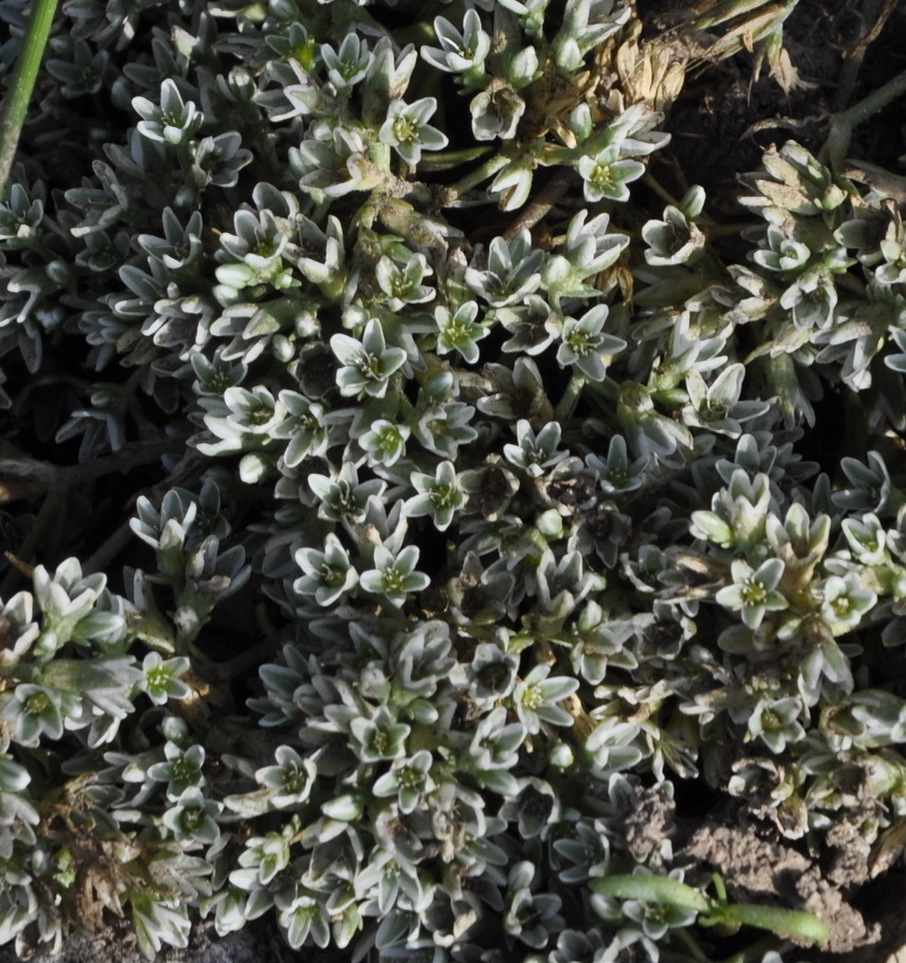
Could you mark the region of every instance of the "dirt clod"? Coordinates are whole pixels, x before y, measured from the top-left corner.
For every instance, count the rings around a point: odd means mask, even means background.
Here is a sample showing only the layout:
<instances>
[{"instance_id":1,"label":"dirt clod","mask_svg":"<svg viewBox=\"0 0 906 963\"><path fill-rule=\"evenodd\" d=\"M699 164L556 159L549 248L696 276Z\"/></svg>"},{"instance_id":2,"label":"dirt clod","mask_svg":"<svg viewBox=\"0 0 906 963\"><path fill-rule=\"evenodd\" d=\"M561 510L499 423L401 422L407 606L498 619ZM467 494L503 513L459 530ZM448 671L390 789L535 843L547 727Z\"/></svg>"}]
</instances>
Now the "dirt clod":
<instances>
[{"instance_id":1,"label":"dirt clod","mask_svg":"<svg viewBox=\"0 0 906 963\"><path fill-rule=\"evenodd\" d=\"M880 926L867 924L859 911L847 903L840 891L826 878L815 863L791 847L780 842L761 839L751 826L722 826L706 825L695 832L683 850L683 854L710 863L725 879L731 899L742 902L776 903L779 895L785 905L811 912L823 920L829 928L830 935L826 950L835 953L845 953L858 947L866 949L880 940Z\"/></svg>"}]
</instances>

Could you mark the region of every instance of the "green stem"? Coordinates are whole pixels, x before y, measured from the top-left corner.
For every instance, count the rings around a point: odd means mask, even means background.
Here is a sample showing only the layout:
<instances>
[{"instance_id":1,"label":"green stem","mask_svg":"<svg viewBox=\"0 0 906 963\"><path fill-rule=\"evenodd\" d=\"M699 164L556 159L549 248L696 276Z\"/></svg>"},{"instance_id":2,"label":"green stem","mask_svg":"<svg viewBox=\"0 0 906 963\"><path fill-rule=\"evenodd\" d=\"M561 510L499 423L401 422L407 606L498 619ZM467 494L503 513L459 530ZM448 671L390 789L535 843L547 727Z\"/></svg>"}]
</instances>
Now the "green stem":
<instances>
[{"instance_id":1,"label":"green stem","mask_svg":"<svg viewBox=\"0 0 906 963\"><path fill-rule=\"evenodd\" d=\"M0 197L3 196L34 87L52 25L58 0L33 0L32 6L23 42L6 97L0 111Z\"/></svg>"},{"instance_id":2,"label":"green stem","mask_svg":"<svg viewBox=\"0 0 906 963\"><path fill-rule=\"evenodd\" d=\"M906 92L906 70L902 72L864 98L863 100L837 115L847 123L854 127L861 123L876 113L897 97Z\"/></svg>"},{"instance_id":3,"label":"green stem","mask_svg":"<svg viewBox=\"0 0 906 963\"><path fill-rule=\"evenodd\" d=\"M438 171L443 171L465 163L474 161L488 153L492 148L488 146L478 146L449 151L426 154L419 161L418 166L419 172Z\"/></svg>"},{"instance_id":4,"label":"green stem","mask_svg":"<svg viewBox=\"0 0 906 963\"><path fill-rule=\"evenodd\" d=\"M842 170L849 148L854 128L881 110L898 97L906 93L906 71L903 71L856 104L846 110L832 116L830 132L819 157L836 174Z\"/></svg>"},{"instance_id":5,"label":"green stem","mask_svg":"<svg viewBox=\"0 0 906 963\"><path fill-rule=\"evenodd\" d=\"M250 670L255 669L263 663L267 657L272 657L279 648L279 644L269 639L256 644L251 648L230 659L224 663L218 663L220 670L227 679L231 680L246 676Z\"/></svg>"},{"instance_id":6,"label":"green stem","mask_svg":"<svg viewBox=\"0 0 906 963\"><path fill-rule=\"evenodd\" d=\"M679 208L680 206L679 200L672 195L648 170L642 177L642 181L649 187L664 201L669 205Z\"/></svg>"},{"instance_id":7,"label":"green stem","mask_svg":"<svg viewBox=\"0 0 906 963\"><path fill-rule=\"evenodd\" d=\"M486 161L477 169L460 180L449 189L451 196L458 198L477 185L495 174L509 163L509 158L501 155L496 155Z\"/></svg>"},{"instance_id":8,"label":"green stem","mask_svg":"<svg viewBox=\"0 0 906 963\"><path fill-rule=\"evenodd\" d=\"M569 186L573 173L572 168L560 168L523 209L502 235L506 241L510 241L525 228L531 229L547 215L565 193Z\"/></svg>"},{"instance_id":9,"label":"green stem","mask_svg":"<svg viewBox=\"0 0 906 963\"><path fill-rule=\"evenodd\" d=\"M583 373L574 373L554 411L554 418L561 424L571 417L587 379Z\"/></svg>"},{"instance_id":10,"label":"green stem","mask_svg":"<svg viewBox=\"0 0 906 963\"><path fill-rule=\"evenodd\" d=\"M120 525L112 535L107 538L104 542L83 564L82 569L85 574L102 571L117 554L129 543L133 535L128 519Z\"/></svg>"}]
</instances>

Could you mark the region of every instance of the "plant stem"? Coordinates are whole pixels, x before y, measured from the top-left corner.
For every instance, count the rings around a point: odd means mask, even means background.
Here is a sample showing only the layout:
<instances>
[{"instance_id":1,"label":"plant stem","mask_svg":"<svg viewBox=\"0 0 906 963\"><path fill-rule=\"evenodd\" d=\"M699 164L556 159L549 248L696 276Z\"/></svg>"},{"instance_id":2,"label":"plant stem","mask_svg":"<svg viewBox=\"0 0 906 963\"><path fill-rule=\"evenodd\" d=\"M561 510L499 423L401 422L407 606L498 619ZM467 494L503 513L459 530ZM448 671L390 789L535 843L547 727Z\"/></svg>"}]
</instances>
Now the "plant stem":
<instances>
[{"instance_id":1,"label":"plant stem","mask_svg":"<svg viewBox=\"0 0 906 963\"><path fill-rule=\"evenodd\" d=\"M450 151L425 154L418 163L418 170L422 172L447 170L460 164L474 161L488 153L492 148L488 146L479 146Z\"/></svg>"},{"instance_id":2,"label":"plant stem","mask_svg":"<svg viewBox=\"0 0 906 963\"><path fill-rule=\"evenodd\" d=\"M512 223L508 226L503 235L505 240L510 241L523 229L533 227L547 215L565 193L570 183L573 173L572 168L561 168L552 176L536 195L531 202L527 204Z\"/></svg>"},{"instance_id":3,"label":"plant stem","mask_svg":"<svg viewBox=\"0 0 906 963\"><path fill-rule=\"evenodd\" d=\"M868 95L861 101L841 113L837 116L854 127L861 123L877 112L906 91L906 70L902 72Z\"/></svg>"},{"instance_id":4,"label":"plant stem","mask_svg":"<svg viewBox=\"0 0 906 963\"><path fill-rule=\"evenodd\" d=\"M61 482L67 487L105 476L117 472L127 473L134 468L157 461L165 455L179 453L187 448L186 438L166 438L159 441L139 442L126 446L110 455L101 457L92 461L60 468Z\"/></svg>"},{"instance_id":5,"label":"plant stem","mask_svg":"<svg viewBox=\"0 0 906 963\"><path fill-rule=\"evenodd\" d=\"M160 441L140 442L126 446L113 454L75 465L61 466L23 456L0 458L0 503L21 498L31 498L46 493L63 491L75 485L85 484L95 479L117 472L127 473L133 468L153 462L167 454L174 454L186 448L186 438L167 438Z\"/></svg>"},{"instance_id":6,"label":"plant stem","mask_svg":"<svg viewBox=\"0 0 906 963\"><path fill-rule=\"evenodd\" d=\"M669 205L679 208L680 206L679 200L672 195L647 169L641 180L649 187L663 200Z\"/></svg>"},{"instance_id":7,"label":"plant stem","mask_svg":"<svg viewBox=\"0 0 906 963\"><path fill-rule=\"evenodd\" d=\"M272 657L279 648L280 644L268 639L258 643L223 663L218 663L219 669L229 681L247 675L250 670L255 669L263 663L266 658Z\"/></svg>"},{"instance_id":8,"label":"plant stem","mask_svg":"<svg viewBox=\"0 0 906 963\"><path fill-rule=\"evenodd\" d=\"M840 172L846 159L854 128L881 110L898 97L906 93L906 71L902 71L886 83L849 108L832 116L829 135L819 157L836 175Z\"/></svg>"},{"instance_id":9,"label":"plant stem","mask_svg":"<svg viewBox=\"0 0 906 963\"><path fill-rule=\"evenodd\" d=\"M710 239L728 236L738 238L743 230L749 229L756 225L752 222L732 222L732 223L709 225L706 229L706 235Z\"/></svg>"},{"instance_id":10,"label":"plant stem","mask_svg":"<svg viewBox=\"0 0 906 963\"><path fill-rule=\"evenodd\" d=\"M87 574L102 571L106 566L129 542L134 537L128 520L121 524L87 560L82 565L83 573Z\"/></svg>"},{"instance_id":11,"label":"plant stem","mask_svg":"<svg viewBox=\"0 0 906 963\"><path fill-rule=\"evenodd\" d=\"M585 375L579 372L575 372L572 376L570 381L555 409L554 414L555 419L562 424L565 421L572 415L582 390L586 383L587 379Z\"/></svg>"},{"instance_id":12,"label":"plant stem","mask_svg":"<svg viewBox=\"0 0 906 963\"><path fill-rule=\"evenodd\" d=\"M885 4L869 30L857 43L844 53L843 63L836 89L833 96L832 105L835 110L845 107L854 88L868 48L880 35L888 20L895 10L900 0L885 0Z\"/></svg>"},{"instance_id":13,"label":"plant stem","mask_svg":"<svg viewBox=\"0 0 906 963\"><path fill-rule=\"evenodd\" d=\"M4 194L20 135L52 25L58 0L33 0L21 51L14 69L7 95L0 110L0 198Z\"/></svg>"},{"instance_id":14,"label":"plant stem","mask_svg":"<svg viewBox=\"0 0 906 963\"><path fill-rule=\"evenodd\" d=\"M487 160L474 171L461 179L449 189L451 196L458 198L484 180L491 177L509 163L509 158L498 154Z\"/></svg>"}]
</instances>

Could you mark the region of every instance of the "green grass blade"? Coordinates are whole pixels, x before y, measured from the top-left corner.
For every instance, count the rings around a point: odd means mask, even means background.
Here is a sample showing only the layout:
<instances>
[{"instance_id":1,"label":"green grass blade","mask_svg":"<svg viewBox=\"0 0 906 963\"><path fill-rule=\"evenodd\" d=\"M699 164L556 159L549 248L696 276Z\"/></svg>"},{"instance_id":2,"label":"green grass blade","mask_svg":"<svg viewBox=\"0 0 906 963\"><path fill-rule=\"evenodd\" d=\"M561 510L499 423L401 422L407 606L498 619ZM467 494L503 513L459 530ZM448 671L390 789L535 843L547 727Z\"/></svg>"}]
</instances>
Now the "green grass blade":
<instances>
[{"instance_id":1,"label":"green grass blade","mask_svg":"<svg viewBox=\"0 0 906 963\"><path fill-rule=\"evenodd\" d=\"M58 0L33 0L22 48L15 66L6 97L0 110L0 198L4 195L6 184L12 165L21 132L56 11Z\"/></svg>"}]
</instances>

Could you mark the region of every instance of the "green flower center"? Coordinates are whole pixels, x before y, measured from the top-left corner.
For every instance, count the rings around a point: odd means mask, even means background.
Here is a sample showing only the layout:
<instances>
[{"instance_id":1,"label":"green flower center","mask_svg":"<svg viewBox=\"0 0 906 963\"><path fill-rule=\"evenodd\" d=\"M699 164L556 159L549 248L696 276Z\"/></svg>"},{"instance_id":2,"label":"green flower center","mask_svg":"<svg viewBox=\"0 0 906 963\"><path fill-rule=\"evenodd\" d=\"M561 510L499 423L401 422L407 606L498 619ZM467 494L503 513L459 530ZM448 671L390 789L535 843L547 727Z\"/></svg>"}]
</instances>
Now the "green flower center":
<instances>
[{"instance_id":1,"label":"green flower center","mask_svg":"<svg viewBox=\"0 0 906 963\"><path fill-rule=\"evenodd\" d=\"M317 418L309 412L298 418L297 423L300 431L305 433L316 434L321 430L321 425Z\"/></svg>"},{"instance_id":2,"label":"green flower center","mask_svg":"<svg viewBox=\"0 0 906 963\"><path fill-rule=\"evenodd\" d=\"M718 403L708 403L702 413L705 419L711 421L721 421L727 418L730 413L730 407L724 404Z\"/></svg>"},{"instance_id":3,"label":"green flower center","mask_svg":"<svg viewBox=\"0 0 906 963\"><path fill-rule=\"evenodd\" d=\"M352 488L346 482L340 482L337 486L337 492L333 499L333 506L338 514L353 514L357 511L358 507Z\"/></svg>"},{"instance_id":4,"label":"green flower center","mask_svg":"<svg viewBox=\"0 0 906 963\"><path fill-rule=\"evenodd\" d=\"M832 607L836 615L840 617L844 617L848 615L852 612L852 603L849 597L845 595L841 595L832 601Z\"/></svg>"},{"instance_id":5,"label":"green flower center","mask_svg":"<svg viewBox=\"0 0 906 963\"><path fill-rule=\"evenodd\" d=\"M181 823L184 830L191 833L197 832L203 824L204 820L204 811L197 809L184 810L181 817Z\"/></svg>"},{"instance_id":6,"label":"green flower center","mask_svg":"<svg viewBox=\"0 0 906 963\"><path fill-rule=\"evenodd\" d=\"M400 114L393 122L392 128L394 136L399 144L410 144L417 143L419 130L418 125L409 117L404 114Z\"/></svg>"},{"instance_id":7,"label":"green flower center","mask_svg":"<svg viewBox=\"0 0 906 963\"><path fill-rule=\"evenodd\" d=\"M272 258L277 253L278 245L272 240L266 239L258 242L255 247L253 253L263 258L268 259Z\"/></svg>"},{"instance_id":8,"label":"green flower center","mask_svg":"<svg viewBox=\"0 0 906 963\"><path fill-rule=\"evenodd\" d=\"M206 391L210 393L221 394L233 384L229 371L221 368L218 368L213 370L204 383Z\"/></svg>"},{"instance_id":9,"label":"green flower center","mask_svg":"<svg viewBox=\"0 0 906 963\"><path fill-rule=\"evenodd\" d=\"M394 451L400 444L402 440L400 433L396 427L386 427L379 432L377 437L379 446L386 451Z\"/></svg>"},{"instance_id":10,"label":"green flower center","mask_svg":"<svg viewBox=\"0 0 906 963\"><path fill-rule=\"evenodd\" d=\"M155 694L160 694L166 691L168 676L166 672L159 666L149 670L146 675L148 689Z\"/></svg>"},{"instance_id":11,"label":"green flower center","mask_svg":"<svg viewBox=\"0 0 906 963\"><path fill-rule=\"evenodd\" d=\"M258 427L266 425L273 418L273 410L267 407L263 406L249 411L247 418L250 425Z\"/></svg>"},{"instance_id":12,"label":"green flower center","mask_svg":"<svg viewBox=\"0 0 906 963\"><path fill-rule=\"evenodd\" d=\"M295 795L301 794L307 788L307 774L294 765L284 772L282 785L285 792Z\"/></svg>"},{"instance_id":13,"label":"green flower center","mask_svg":"<svg viewBox=\"0 0 906 963\"><path fill-rule=\"evenodd\" d=\"M767 597L767 591L761 583L753 578L749 578L740 586L740 594L744 603L748 605L759 605L764 603Z\"/></svg>"},{"instance_id":14,"label":"green flower center","mask_svg":"<svg viewBox=\"0 0 906 963\"><path fill-rule=\"evenodd\" d=\"M583 356L589 354L592 350L593 345L591 339L586 333L579 331L575 331L567 337L566 342L569 348L578 356Z\"/></svg>"},{"instance_id":15,"label":"green flower center","mask_svg":"<svg viewBox=\"0 0 906 963\"><path fill-rule=\"evenodd\" d=\"M342 569L325 564L321 567L320 574L320 578L323 584L330 587L339 587L344 584L346 577L346 571Z\"/></svg>"},{"instance_id":16,"label":"green flower center","mask_svg":"<svg viewBox=\"0 0 906 963\"><path fill-rule=\"evenodd\" d=\"M457 490L453 486L447 485L442 485L431 490L430 497L432 502L436 508L440 509L456 507L457 502Z\"/></svg>"},{"instance_id":17,"label":"green flower center","mask_svg":"<svg viewBox=\"0 0 906 963\"><path fill-rule=\"evenodd\" d=\"M772 709L765 709L761 716L761 726L763 731L768 732L780 732L784 727L784 722L777 712Z\"/></svg>"},{"instance_id":18,"label":"green flower center","mask_svg":"<svg viewBox=\"0 0 906 963\"><path fill-rule=\"evenodd\" d=\"M406 590L406 577L395 567L391 566L383 570L381 574L381 581L383 589L387 594L394 595L404 594Z\"/></svg>"},{"instance_id":19,"label":"green flower center","mask_svg":"<svg viewBox=\"0 0 906 963\"><path fill-rule=\"evenodd\" d=\"M361 374L370 380L377 381L381 380L382 375L380 358L376 355L363 350L354 359L354 365Z\"/></svg>"},{"instance_id":20,"label":"green flower center","mask_svg":"<svg viewBox=\"0 0 906 963\"><path fill-rule=\"evenodd\" d=\"M544 704L544 695L539 685L532 685L527 687L522 697L522 703L524 707L530 710L536 710Z\"/></svg>"},{"instance_id":21,"label":"green flower center","mask_svg":"<svg viewBox=\"0 0 906 963\"><path fill-rule=\"evenodd\" d=\"M463 344L471 340L472 330L471 332L472 325L451 319L443 328L443 336L447 342L454 345Z\"/></svg>"},{"instance_id":22,"label":"green flower center","mask_svg":"<svg viewBox=\"0 0 906 963\"><path fill-rule=\"evenodd\" d=\"M193 765L184 759L179 759L174 762L171 769L172 776L171 777L172 781L183 783L193 782L195 778L197 771Z\"/></svg>"},{"instance_id":23,"label":"green flower center","mask_svg":"<svg viewBox=\"0 0 906 963\"><path fill-rule=\"evenodd\" d=\"M422 775L421 771L411 766L406 766L399 771L397 777L400 788L406 790L415 790L420 787L422 780Z\"/></svg>"},{"instance_id":24,"label":"green flower center","mask_svg":"<svg viewBox=\"0 0 906 963\"><path fill-rule=\"evenodd\" d=\"M393 296L401 300L405 300L410 294L412 289L412 285L408 279L402 274L397 274L391 281L390 286Z\"/></svg>"},{"instance_id":25,"label":"green flower center","mask_svg":"<svg viewBox=\"0 0 906 963\"><path fill-rule=\"evenodd\" d=\"M592 173L589 180L593 188L598 191L605 193L614 189L618 185L610 164L597 164Z\"/></svg>"},{"instance_id":26,"label":"green flower center","mask_svg":"<svg viewBox=\"0 0 906 963\"><path fill-rule=\"evenodd\" d=\"M52 701L46 693L41 692L32 694L28 697L25 703L25 712L30 715L41 716L48 712L53 706Z\"/></svg>"}]
</instances>

